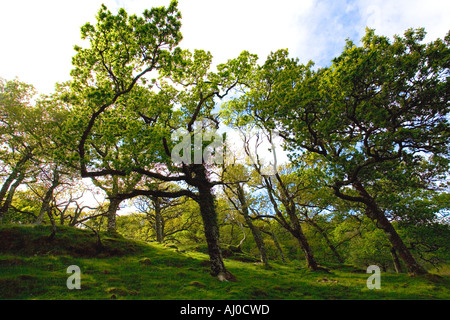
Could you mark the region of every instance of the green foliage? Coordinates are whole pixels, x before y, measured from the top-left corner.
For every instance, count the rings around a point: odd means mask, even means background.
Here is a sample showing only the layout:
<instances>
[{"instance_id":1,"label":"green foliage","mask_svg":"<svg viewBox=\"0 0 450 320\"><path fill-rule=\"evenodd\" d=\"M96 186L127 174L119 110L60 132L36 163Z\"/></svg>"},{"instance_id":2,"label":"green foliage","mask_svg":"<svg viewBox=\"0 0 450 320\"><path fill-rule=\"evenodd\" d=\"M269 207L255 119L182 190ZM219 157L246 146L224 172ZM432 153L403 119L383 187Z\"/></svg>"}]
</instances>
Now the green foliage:
<instances>
[{"instance_id":1,"label":"green foliage","mask_svg":"<svg viewBox=\"0 0 450 320\"><path fill-rule=\"evenodd\" d=\"M14 168L16 163L28 153L35 148L36 142L33 138L33 129L39 130L40 127L39 123L38 114L32 104L31 100L36 93L34 87L28 84L23 83L18 80L6 81L0 78L0 112L1 116L0 133L0 139L1 147L0 154L2 163Z\"/></svg>"},{"instance_id":2,"label":"green foliage","mask_svg":"<svg viewBox=\"0 0 450 320\"><path fill-rule=\"evenodd\" d=\"M68 228L61 228L54 240L58 242L57 250L38 246L45 242L51 228L35 227L1 227L0 232L3 239L5 234L14 233L14 242L33 239L28 251L21 251L21 255L7 250L4 243L0 243L0 298L5 299L94 299L181 299L190 300L217 299L224 300L289 299L428 299L448 299L450 294L447 275L438 281L420 277L412 278L402 274L382 273L382 290L368 290L366 286L367 275L365 271L347 265L338 267L331 273L313 272L292 265L284 266L272 263L272 269L265 269L254 263L226 260L227 267L238 277L238 282L218 282L207 274L206 255L195 252L180 252L155 244L144 244L120 238L103 236L107 253L87 257L67 255L77 251L78 245L85 249L94 244L91 231ZM81 290L67 290L66 281L69 275L66 271L69 265L78 265L81 270Z\"/></svg>"},{"instance_id":3,"label":"green foliage","mask_svg":"<svg viewBox=\"0 0 450 320\"><path fill-rule=\"evenodd\" d=\"M368 28L359 46L348 40L343 51L327 68L315 68L313 62L303 65L285 50L273 51L262 65L257 65L257 56L246 51L213 68L211 53L203 50L184 50L177 46L181 40L181 15L174 0L169 6L144 11L141 16L129 15L123 8L114 15L102 4L95 25L87 23L80 30L87 47L76 46L71 81L56 85L56 94L33 101L36 93L32 85L0 79L0 192L1 222L31 225L41 215L40 223L53 225L56 235L46 226L0 226L0 289L0 297L29 298L66 297L67 291L55 284L67 276L59 273L70 260L83 266L83 292L74 292L72 298L215 298L228 299L293 298L449 298L448 287L391 273L394 269L392 253L393 244L380 228L381 216L373 216L374 208L381 212L417 260L431 270L448 268L450 246L448 178L450 32L445 38L426 43L424 29L411 29L391 40ZM222 167L203 166L206 178L200 184L198 167L173 165L170 153L176 142L171 140L171 133L184 128L191 136L199 129L217 129L222 123L245 132L278 130L291 159L280 167L273 177L262 174L246 160L240 163L228 158ZM69 207L80 172L108 195L109 200L160 195L182 198L181 203L159 196L167 207L161 212L165 246L157 244L156 207L148 205L139 213L118 216L116 233L107 233L106 202L81 215L85 230L55 226L55 217L59 214L61 224L81 213L79 204ZM239 279L237 283L218 283L207 276L205 229L199 207L202 199L194 191L213 190L214 206L209 221L218 222L222 253L233 274ZM334 268L329 279L304 269L305 260L291 226L298 220L318 263ZM364 285L366 277L357 273L374 263L386 270L383 292L369 292ZM260 253L250 229L251 224L260 231L272 269L264 269L258 264ZM243 216L234 186L242 187L249 208L248 217ZM229 185L221 191L210 179L216 174ZM50 184L59 173L63 177L58 185Z\"/></svg>"},{"instance_id":4,"label":"green foliage","mask_svg":"<svg viewBox=\"0 0 450 320\"><path fill-rule=\"evenodd\" d=\"M42 201L36 195L29 191L16 191L15 199L13 203L15 210L10 209L3 218L3 222L18 223L30 223L34 222L38 215L42 204Z\"/></svg>"}]
</instances>

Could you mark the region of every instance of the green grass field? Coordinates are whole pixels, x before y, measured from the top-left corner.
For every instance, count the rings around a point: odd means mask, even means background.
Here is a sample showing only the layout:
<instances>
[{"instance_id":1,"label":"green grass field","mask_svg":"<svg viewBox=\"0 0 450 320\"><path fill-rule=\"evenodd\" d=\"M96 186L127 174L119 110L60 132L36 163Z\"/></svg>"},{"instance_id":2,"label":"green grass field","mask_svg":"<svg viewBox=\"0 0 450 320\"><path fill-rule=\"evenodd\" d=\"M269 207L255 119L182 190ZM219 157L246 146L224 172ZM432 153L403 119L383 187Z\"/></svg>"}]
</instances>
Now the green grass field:
<instances>
[{"instance_id":1,"label":"green grass field","mask_svg":"<svg viewBox=\"0 0 450 320\"><path fill-rule=\"evenodd\" d=\"M225 259L226 266L238 279L234 282L221 282L209 275L208 256L197 251L181 250L163 245L142 243L126 239L120 236L101 235L103 247L100 251L96 246L96 237L92 232L68 227L59 227L54 240L47 240L51 228L44 226L1 226L0 231L0 299L81 299L86 300L108 299L207 300L250 300L269 299L273 300L322 299L450 299L450 276L446 274L411 277L405 274L381 273L381 289L367 289L366 282L370 274L351 266L327 266L331 272L313 272L293 263L282 265L272 263L272 268L266 269L257 263L237 261L233 259ZM66 271L70 265L78 265L81 271L81 289L68 290L66 283L71 274Z\"/></svg>"}]
</instances>

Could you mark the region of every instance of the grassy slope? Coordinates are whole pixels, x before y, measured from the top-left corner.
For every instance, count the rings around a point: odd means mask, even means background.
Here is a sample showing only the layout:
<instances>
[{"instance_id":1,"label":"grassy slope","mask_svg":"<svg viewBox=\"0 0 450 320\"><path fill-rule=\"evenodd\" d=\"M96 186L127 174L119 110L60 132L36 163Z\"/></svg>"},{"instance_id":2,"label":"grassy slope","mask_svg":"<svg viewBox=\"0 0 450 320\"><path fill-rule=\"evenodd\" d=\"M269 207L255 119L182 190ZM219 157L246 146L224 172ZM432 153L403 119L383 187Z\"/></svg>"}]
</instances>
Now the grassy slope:
<instances>
[{"instance_id":1,"label":"grassy slope","mask_svg":"<svg viewBox=\"0 0 450 320\"><path fill-rule=\"evenodd\" d=\"M92 232L65 227L59 227L55 238L51 243L47 238L51 229L43 226L1 226L0 231L0 299L190 299L225 299L230 300L255 299L450 299L450 275L437 279L433 277L410 277L403 274L381 273L381 290L370 290L366 287L367 273L349 266L333 268L330 273L320 272L313 272L291 265L286 266L274 264L272 269L264 269L258 264L227 259L226 266L238 278L237 282L220 282L209 275L208 258L205 254L194 252L179 252L175 249L156 244L145 244L118 237L101 236L105 248L101 251L96 250L96 238ZM81 290L69 290L66 286L66 279L71 275L66 272L69 265L78 265L81 270Z\"/></svg>"}]
</instances>

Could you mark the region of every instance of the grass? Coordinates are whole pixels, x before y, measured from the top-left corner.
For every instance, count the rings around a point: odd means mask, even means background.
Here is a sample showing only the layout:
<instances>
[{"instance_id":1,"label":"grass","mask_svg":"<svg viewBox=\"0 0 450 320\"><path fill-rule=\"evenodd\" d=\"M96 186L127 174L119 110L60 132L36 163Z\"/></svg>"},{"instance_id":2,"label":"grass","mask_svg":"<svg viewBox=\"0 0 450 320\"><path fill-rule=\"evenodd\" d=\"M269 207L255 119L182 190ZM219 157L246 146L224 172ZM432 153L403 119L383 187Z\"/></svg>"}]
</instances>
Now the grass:
<instances>
[{"instance_id":1,"label":"grass","mask_svg":"<svg viewBox=\"0 0 450 320\"><path fill-rule=\"evenodd\" d=\"M153 243L149 244L129 240L120 236L102 235L103 248L99 248L92 232L66 227L59 227L53 241L47 238L51 231L47 226L0 226L0 299L72 299L95 300L99 299L210 300L252 300L269 299L273 300L364 299L450 299L450 275L411 277L407 275L381 272L381 289L369 290L366 285L368 274L352 266L330 266L331 272L313 272L292 264L284 265L272 264L272 269L266 269L257 263L225 259L226 267L237 277L237 282L221 282L209 275L208 256L203 253L195 251L186 251L180 252L176 249ZM69 290L65 284L69 276L66 269L71 265L78 265L81 271L81 290Z\"/></svg>"}]
</instances>

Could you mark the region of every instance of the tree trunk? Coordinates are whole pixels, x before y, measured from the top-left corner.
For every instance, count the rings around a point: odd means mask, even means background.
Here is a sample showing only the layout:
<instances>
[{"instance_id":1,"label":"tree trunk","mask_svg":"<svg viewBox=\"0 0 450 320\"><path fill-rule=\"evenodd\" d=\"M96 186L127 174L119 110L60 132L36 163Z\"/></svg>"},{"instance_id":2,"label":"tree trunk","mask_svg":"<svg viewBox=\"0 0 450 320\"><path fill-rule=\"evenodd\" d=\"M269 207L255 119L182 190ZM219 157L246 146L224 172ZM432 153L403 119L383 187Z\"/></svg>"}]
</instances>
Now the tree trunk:
<instances>
[{"instance_id":1,"label":"tree trunk","mask_svg":"<svg viewBox=\"0 0 450 320\"><path fill-rule=\"evenodd\" d=\"M396 273L401 273L403 272L402 269L398 256L395 249L391 247L390 251L391 253L392 259L393 257L393 262Z\"/></svg>"},{"instance_id":2,"label":"tree trunk","mask_svg":"<svg viewBox=\"0 0 450 320\"><path fill-rule=\"evenodd\" d=\"M253 225L251 218L247 215L248 216L244 216L246 223L247 224L251 231L257 247L259 251L260 255L260 259L264 266L268 267L269 265L269 260L267 254L267 252L262 235L258 228Z\"/></svg>"},{"instance_id":3,"label":"tree trunk","mask_svg":"<svg viewBox=\"0 0 450 320\"><path fill-rule=\"evenodd\" d=\"M51 204L50 204L53 197L53 193L55 188L59 185L59 178L60 178L59 174L55 168L53 172L54 178L53 176L52 184L47 191L42 202L42 203L39 215L35 222L36 225L42 224L43 220L44 214L49 212L51 209Z\"/></svg>"},{"instance_id":4,"label":"tree trunk","mask_svg":"<svg viewBox=\"0 0 450 320\"><path fill-rule=\"evenodd\" d=\"M381 210L377 210L375 214L371 213L368 214L369 217L375 215L373 221L377 223L377 226L381 228L385 233L392 246L398 253L400 257L404 262L409 273L413 275L417 275L426 274L427 272L423 267L419 265L406 246L392 225ZM369 212L375 210L377 209L369 209Z\"/></svg>"},{"instance_id":5,"label":"tree trunk","mask_svg":"<svg viewBox=\"0 0 450 320\"><path fill-rule=\"evenodd\" d=\"M265 247L263 238L259 229L254 226L250 217L248 207L243 188L239 183L237 186L238 197L241 204L241 210L244 217L246 223L250 229L252 233L254 239L260 253L261 262L268 268L269 265L266 248Z\"/></svg>"},{"instance_id":6,"label":"tree trunk","mask_svg":"<svg viewBox=\"0 0 450 320\"><path fill-rule=\"evenodd\" d=\"M8 190L8 194L5 200L0 209L0 223L2 222L3 218L3 217L8 211L11 205L13 198L15 192L18 186L21 184L25 177L25 172L21 171L15 182L12 184L10 189Z\"/></svg>"},{"instance_id":7,"label":"tree trunk","mask_svg":"<svg viewBox=\"0 0 450 320\"><path fill-rule=\"evenodd\" d=\"M341 257L336 248L331 241L323 228L322 228L315 222L311 219L308 219L307 222L309 224L316 228L325 240L327 244L331 250L334 256L337 258L338 262L343 263L344 261L345 260Z\"/></svg>"},{"instance_id":8,"label":"tree trunk","mask_svg":"<svg viewBox=\"0 0 450 320\"><path fill-rule=\"evenodd\" d=\"M211 275L216 277L220 280L235 280L232 274L226 270L224 263L219 241L219 228L216 209L212 192L212 184L210 183L206 174L206 169L203 164L192 164L191 168L195 177L191 182L198 190L198 202L203 223L205 236L206 239L211 266Z\"/></svg>"},{"instance_id":9,"label":"tree trunk","mask_svg":"<svg viewBox=\"0 0 450 320\"><path fill-rule=\"evenodd\" d=\"M427 274L427 271L423 267L419 265L410 252L390 222L386 217L385 213L380 209L375 201L367 192L361 183L354 183L354 186L361 196L365 199L366 209L366 214L371 220L375 222L376 226L383 230L391 244L392 248L397 252L405 264L408 271L411 275L416 275Z\"/></svg>"},{"instance_id":10,"label":"tree trunk","mask_svg":"<svg viewBox=\"0 0 450 320\"><path fill-rule=\"evenodd\" d=\"M122 200L118 199L113 196L114 197L110 197L109 202L110 200L107 213L107 232L112 232L112 233L116 231L116 218L117 212L119 209L120 204Z\"/></svg>"},{"instance_id":11,"label":"tree trunk","mask_svg":"<svg viewBox=\"0 0 450 320\"><path fill-rule=\"evenodd\" d=\"M211 264L211 275L216 276L221 280L227 279L228 281L229 274L225 267L219 242L219 228L217 220L217 214L215 208L213 195L210 188L199 188L199 201L200 210L203 222L205 235Z\"/></svg>"},{"instance_id":12,"label":"tree trunk","mask_svg":"<svg viewBox=\"0 0 450 320\"><path fill-rule=\"evenodd\" d=\"M26 153L24 157L20 159L11 173L8 177L3 184L1 189L0 190L0 204L1 204L8 191L8 190L13 182L17 177L19 174L24 175L25 173L23 172L24 168L23 168L25 164L32 156L31 152Z\"/></svg>"},{"instance_id":13,"label":"tree trunk","mask_svg":"<svg viewBox=\"0 0 450 320\"><path fill-rule=\"evenodd\" d=\"M3 200L5 197L11 185L16 178L18 174L18 172L17 171L13 171L8 177L3 184L1 189L0 190L0 204L2 204Z\"/></svg>"},{"instance_id":14,"label":"tree trunk","mask_svg":"<svg viewBox=\"0 0 450 320\"><path fill-rule=\"evenodd\" d=\"M280 255L280 257L283 263L286 263L286 259L284 253L278 240L272 229L270 232L270 236L271 236L278 251Z\"/></svg>"},{"instance_id":15,"label":"tree trunk","mask_svg":"<svg viewBox=\"0 0 450 320\"><path fill-rule=\"evenodd\" d=\"M66 210L65 209L61 211L60 214L60 219L59 223L61 226L64 225L65 213Z\"/></svg>"},{"instance_id":16,"label":"tree trunk","mask_svg":"<svg viewBox=\"0 0 450 320\"><path fill-rule=\"evenodd\" d=\"M297 239L304 255L307 263L307 267L312 270L316 270L320 269L317 264L314 258L312 251L306 238L304 234L299 220L297 216L294 202L290 201L287 193L283 185L279 176L277 176L280 182L280 184L283 190L284 196L282 196L282 202L288 217L289 217L290 222L284 217L283 213L279 210L278 205L274 197L274 191L270 182L268 178L264 177L266 188L268 191L269 198L272 204L276 214L278 222Z\"/></svg>"},{"instance_id":17,"label":"tree trunk","mask_svg":"<svg viewBox=\"0 0 450 320\"><path fill-rule=\"evenodd\" d=\"M293 235L298 241L306 259L307 265L308 268L312 270L316 270L320 269L316 262L311 249L307 240L304 234L300 225L299 221L297 221L294 225Z\"/></svg>"},{"instance_id":18,"label":"tree trunk","mask_svg":"<svg viewBox=\"0 0 450 320\"><path fill-rule=\"evenodd\" d=\"M76 205L75 211L72 218L69 223L69 226L73 227L78 223L78 219L81 214L83 210L83 208L79 208L81 207L77 204Z\"/></svg>"},{"instance_id":19,"label":"tree trunk","mask_svg":"<svg viewBox=\"0 0 450 320\"><path fill-rule=\"evenodd\" d=\"M56 224L55 220L51 211L51 207L48 207L47 210L47 214L51 223L52 227L52 231L48 238L50 239L48 240L53 240L56 234Z\"/></svg>"},{"instance_id":20,"label":"tree trunk","mask_svg":"<svg viewBox=\"0 0 450 320\"><path fill-rule=\"evenodd\" d=\"M161 199L158 197L152 197L152 201L155 209L155 225L154 225L156 236L157 242L162 243L164 242L164 222L161 210Z\"/></svg>"},{"instance_id":21,"label":"tree trunk","mask_svg":"<svg viewBox=\"0 0 450 320\"><path fill-rule=\"evenodd\" d=\"M247 234L246 234L244 226L240 221L236 220L237 225L238 225L242 232L243 236L239 243L237 247L238 251L238 252L242 252L242 246L245 241L247 238Z\"/></svg>"}]
</instances>

